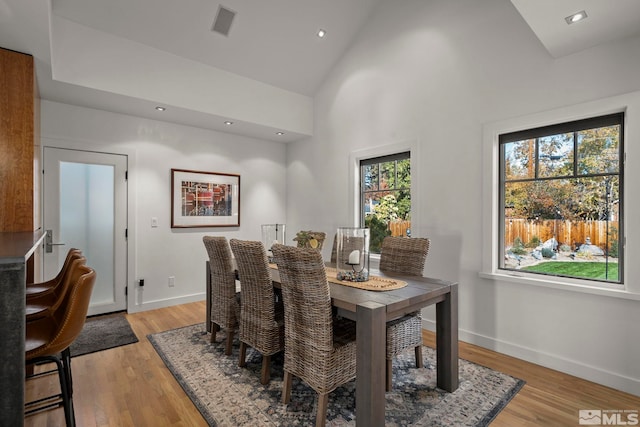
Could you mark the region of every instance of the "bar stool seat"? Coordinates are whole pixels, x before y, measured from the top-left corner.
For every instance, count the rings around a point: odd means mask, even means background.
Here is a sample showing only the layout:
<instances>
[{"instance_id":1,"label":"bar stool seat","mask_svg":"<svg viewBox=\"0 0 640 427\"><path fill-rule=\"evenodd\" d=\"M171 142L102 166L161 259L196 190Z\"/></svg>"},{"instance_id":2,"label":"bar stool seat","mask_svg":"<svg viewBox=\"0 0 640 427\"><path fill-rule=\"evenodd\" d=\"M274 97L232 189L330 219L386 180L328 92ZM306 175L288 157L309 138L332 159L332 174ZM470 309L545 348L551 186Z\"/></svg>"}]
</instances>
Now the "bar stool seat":
<instances>
[{"instance_id":1,"label":"bar stool seat","mask_svg":"<svg viewBox=\"0 0 640 427\"><path fill-rule=\"evenodd\" d=\"M78 278L84 271L81 267L85 265L86 260L83 256L72 260L64 275L61 280L60 284L54 287L49 291L42 293L34 294L27 298L25 309L27 323L34 321L38 319L51 316L59 307L63 302L70 287L76 282Z\"/></svg>"},{"instance_id":2,"label":"bar stool seat","mask_svg":"<svg viewBox=\"0 0 640 427\"><path fill-rule=\"evenodd\" d=\"M25 289L27 302L32 298L42 296L54 291L56 287L61 284L71 265L74 260L82 257L82 253L79 249L72 248L68 252L62 267L56 276L52 279L42 282L27 284Z\"/></svg>"}]
</instances>

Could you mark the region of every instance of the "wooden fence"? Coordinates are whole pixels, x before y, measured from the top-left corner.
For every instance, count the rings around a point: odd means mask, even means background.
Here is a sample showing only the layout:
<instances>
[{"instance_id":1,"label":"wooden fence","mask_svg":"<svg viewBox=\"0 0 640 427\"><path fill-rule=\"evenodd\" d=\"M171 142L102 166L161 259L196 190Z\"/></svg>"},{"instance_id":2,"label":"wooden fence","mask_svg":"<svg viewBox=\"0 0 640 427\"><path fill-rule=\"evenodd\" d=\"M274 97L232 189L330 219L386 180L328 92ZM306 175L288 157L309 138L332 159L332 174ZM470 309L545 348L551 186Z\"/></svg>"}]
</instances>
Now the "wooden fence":
<instances>
[{"instance_id":1,"label":"wooden fence","mask_svg":"<svg viewBox=\"0 0 640 427\"><path fill-rule=\"evenodd\" d=\"M608 242L610 251L612 243L618 240L618 221L584 221L549 220L505 219L505 246L508 247L512 245L516 237L519 237L526 246L535 236L539 239L541 244L554 236L560 245L565 244L571 246L573 251L580 245L586 242L587 237L589 237L592 245L598 246L604 250Z\"/></svg>"},{"instance_id":2,"label":"wooden fence","mask_svg":"<svg viewBox=\"0 0 640 427\"><path fill-rule=\"evenodd\" d=\"M392 236L400 236L405 237L407 236L406 232L411 226L411 221L405 220L400 220L396 221L392 221L389 223L389 227Z\"/></svg>"}]
</instances>

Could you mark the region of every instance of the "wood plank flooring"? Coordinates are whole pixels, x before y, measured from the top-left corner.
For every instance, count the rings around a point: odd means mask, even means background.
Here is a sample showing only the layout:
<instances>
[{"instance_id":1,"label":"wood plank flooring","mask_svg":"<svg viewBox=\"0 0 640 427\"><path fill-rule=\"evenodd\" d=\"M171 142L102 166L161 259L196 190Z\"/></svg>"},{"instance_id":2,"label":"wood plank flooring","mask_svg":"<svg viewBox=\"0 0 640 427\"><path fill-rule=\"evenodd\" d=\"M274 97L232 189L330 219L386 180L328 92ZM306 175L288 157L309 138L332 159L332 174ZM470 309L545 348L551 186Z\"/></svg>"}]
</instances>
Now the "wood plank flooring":
<instances>
[{"instance_id":1,"label":"wood plank flooring","mask_svg":"<svg viewBox=\"0 0 640 427\"><path fill-rule=\"evenodd\" d=\"M127 315L129 321L140 341L134 344L73 358L72 363L74 379L74 400L77 424L83 427L124 426L139 427L186 426L207 426L206 422L168 370L146 337L149 334L203 322L205 317L205 301ZM460 343L460 357L525 380L527 384L523 388L493 422L491 426L577 426L579 409L625 409L640 410L640 397L635 396L548 369L469 344ZM64 415L61 408L25 418L25 426L41 427L64 426ZM57 391L57 376L27 382L26 399ZM434 333L424 331L425 345L435 345Z\"/></svg>"}]
</instances>

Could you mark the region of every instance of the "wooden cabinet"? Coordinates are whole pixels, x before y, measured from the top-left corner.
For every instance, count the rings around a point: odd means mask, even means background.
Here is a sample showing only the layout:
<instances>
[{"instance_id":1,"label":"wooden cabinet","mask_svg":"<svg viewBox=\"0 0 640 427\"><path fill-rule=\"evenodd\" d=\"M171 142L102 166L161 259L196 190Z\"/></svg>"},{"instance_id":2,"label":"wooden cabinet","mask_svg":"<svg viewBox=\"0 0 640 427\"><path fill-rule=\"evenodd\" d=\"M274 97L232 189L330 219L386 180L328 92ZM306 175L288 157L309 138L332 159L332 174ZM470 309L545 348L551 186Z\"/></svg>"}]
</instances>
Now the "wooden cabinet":
<instances>
[{"instance_id":1,"label":"wooden cabinet","mask_svg":"<svg viewBox=\"0 0 640 427\"><path fill-rule=\"evenodd\" d=\"M0 397L0 425L23 426L24 414L24 356L25 322L24 314L25 282L34 282L34 256L43 239L42 231L34 232L40 227L39 202L39 119L39 99L32 56L0 48L0 284L2 291L0 298L0 332L3 338L0 354L3 365L0 375L4 389Z\"/></svg>"},{"instance_id":2,"label":"wooden cabinet","mask_svg":"<svg viewBox=\"0 0 640 427\"><path fill-rule=\"evenodd\" d=\"M39 199L39 98L36 81L33 56L0 48L0 232L31 232L40 227Z\"/></svg>"},{"instance_id":3,"label":"wooden cabinet","mask_svg":"<svg viewBox=\"0 0 640 427\"><path fill-rule=\"evenodd\" d=\"M40 125L40 103L35 73L34 60L31 55L0 48L0 232L32 232L41 228L40 211ZM27 282L32 282L39 278L39 263L35 256L28 259L26 273Z\"/></svg>"}]
</instances>

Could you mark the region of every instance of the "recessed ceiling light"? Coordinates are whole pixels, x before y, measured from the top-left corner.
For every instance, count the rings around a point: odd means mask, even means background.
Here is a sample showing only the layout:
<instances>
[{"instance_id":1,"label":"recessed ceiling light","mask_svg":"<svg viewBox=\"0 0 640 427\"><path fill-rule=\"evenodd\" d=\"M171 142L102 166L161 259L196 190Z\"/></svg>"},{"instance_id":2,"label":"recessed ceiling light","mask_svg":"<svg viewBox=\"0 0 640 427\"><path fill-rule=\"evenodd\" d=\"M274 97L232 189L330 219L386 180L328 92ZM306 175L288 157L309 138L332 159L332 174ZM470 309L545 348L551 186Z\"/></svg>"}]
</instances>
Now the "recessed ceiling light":
<instances>
[{"instance_id":1,"label":"recessed ceiling light","mask_svg":"<svg viewBox=\"0 0 640 427\"><path fill-rule=\"evenodd\" d=\"M322 38L326 35L326 31L323 29L319 29L317 33L317 36L320 38Z\"/></svg>"},{"instance_id":2,"label":"recessed ceiling light","mask_svg":"<svg viewBox=\"0 0 640 427\"><path fill-rule=\"evenodd\" d=\"M277 134L276 135L280 136L284 135L284 132L280 131L279 131L275 133Z\"/></svg>"},{"instance_id":3,"label":"recessed ceiling light","mask_svg":"<svg viewBox=\"0 0 640 427\"><path fill-rule=\"evenodd\" d=\"M225 121L224 124L229 126L234 124L233 123L232 121L231 121Z\"/></svg>"},{"instance_id":4,"label":"recessed ceiling light","mask_svg":"<svg viewBox=\"0 0 640 427\"><path fill-rule=\"evenodd\" d=\"M578 12L566 17L565 20L567 24L571 24L585 19L587 16L586 12L584 10L579 12Z\"/></svg>"},{"instance_id":5,"label":"recessed ceiling light","mask_svg":"<svg viewBox=\"0 0 640 427\"><path fill-rule=\"evenodd\" d=\"M161 106L157 106L154 108L158 111L165 111L166 109L166 108Z\"/></svg>"}]
</instances>

